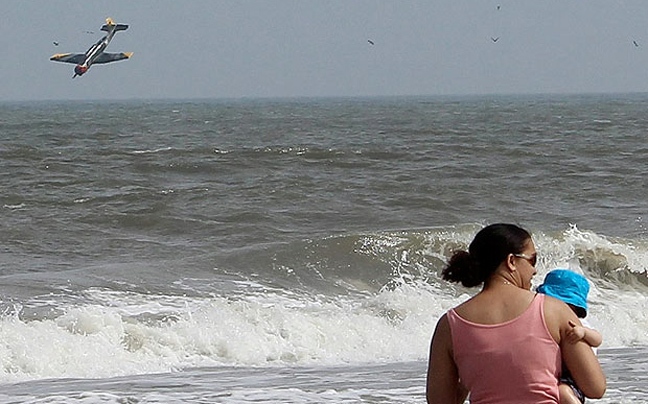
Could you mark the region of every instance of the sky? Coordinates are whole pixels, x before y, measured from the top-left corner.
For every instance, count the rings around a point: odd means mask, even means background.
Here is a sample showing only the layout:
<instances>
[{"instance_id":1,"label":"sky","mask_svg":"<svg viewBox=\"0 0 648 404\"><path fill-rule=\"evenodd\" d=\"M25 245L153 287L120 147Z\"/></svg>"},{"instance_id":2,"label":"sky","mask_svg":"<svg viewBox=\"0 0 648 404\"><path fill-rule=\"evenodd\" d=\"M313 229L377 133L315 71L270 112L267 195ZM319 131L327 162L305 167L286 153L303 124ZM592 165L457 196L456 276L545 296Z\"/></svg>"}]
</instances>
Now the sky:
<instances>
[{"instance_id":1,"label":"sky","mask_svg":"<svg viewBox=\"0 0 648 404\"><path fill-rule=\"evenodd\" d=\"M0 101L63 100L298 97L590 93L648 92L648 0L231 0L23 0L1 0L0 5ZM57 53L83 53L103 36L100 28L109 16L117 23L128 24L130 29L116 34L106 52L135 52L131 59L104 65L93 65L85 75L72 79L74 64L51 62L48 57Z\"/></svg>"}]
</instances>

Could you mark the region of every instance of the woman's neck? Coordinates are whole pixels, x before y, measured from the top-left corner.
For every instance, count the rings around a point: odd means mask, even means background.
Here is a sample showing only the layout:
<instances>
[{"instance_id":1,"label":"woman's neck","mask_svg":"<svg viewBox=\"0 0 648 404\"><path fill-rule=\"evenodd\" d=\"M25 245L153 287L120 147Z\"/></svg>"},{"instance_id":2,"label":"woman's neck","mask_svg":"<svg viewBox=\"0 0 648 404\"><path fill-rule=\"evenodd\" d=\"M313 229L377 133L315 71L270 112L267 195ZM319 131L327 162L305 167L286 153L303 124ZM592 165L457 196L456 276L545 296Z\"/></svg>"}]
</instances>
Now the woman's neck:
<instances>
[{"instance_id":1,"label":"woman's neck","mask_svg":"<svg viewBox=\"0 0 648 404\"><path fill-rule=\"evenodd\" d=\"M503 272L498 271L491 276L484 284L484 290L502 287L516 287L521 288L518 281L511 273Z\"/></svg>"}]
</instances>

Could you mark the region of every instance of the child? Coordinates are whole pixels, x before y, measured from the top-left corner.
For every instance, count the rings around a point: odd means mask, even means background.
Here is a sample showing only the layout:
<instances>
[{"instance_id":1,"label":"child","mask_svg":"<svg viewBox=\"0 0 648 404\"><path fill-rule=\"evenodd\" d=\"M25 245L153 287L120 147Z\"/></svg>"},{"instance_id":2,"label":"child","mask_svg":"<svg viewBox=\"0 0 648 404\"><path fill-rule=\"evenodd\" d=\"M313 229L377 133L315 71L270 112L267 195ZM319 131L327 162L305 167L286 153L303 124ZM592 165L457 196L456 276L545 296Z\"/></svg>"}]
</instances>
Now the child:
<instances>
[{"instance_id":1,"label":"child","mask_svg":"<svg viewBox=\"0 0 648 404\"><path fill-rule=\"evenodd\" d=\"M589 327L584 319L587 314L587 296L590 288L587 279L581 275L569 270L557 269L547 273L543 284L537 288L538 292L557 298L567 303L570 307L581 320L583 326L578 326L571 321L570 324L573 328L567 335L568 342L575 343L582 340L594 348L598 347L602 342L602 337L599 332ZM584 403L585 397L572 378L567 370L563 368L563 373L559 383L560 400L561 404L573 404Z\"/></svg>"}]
</instances>

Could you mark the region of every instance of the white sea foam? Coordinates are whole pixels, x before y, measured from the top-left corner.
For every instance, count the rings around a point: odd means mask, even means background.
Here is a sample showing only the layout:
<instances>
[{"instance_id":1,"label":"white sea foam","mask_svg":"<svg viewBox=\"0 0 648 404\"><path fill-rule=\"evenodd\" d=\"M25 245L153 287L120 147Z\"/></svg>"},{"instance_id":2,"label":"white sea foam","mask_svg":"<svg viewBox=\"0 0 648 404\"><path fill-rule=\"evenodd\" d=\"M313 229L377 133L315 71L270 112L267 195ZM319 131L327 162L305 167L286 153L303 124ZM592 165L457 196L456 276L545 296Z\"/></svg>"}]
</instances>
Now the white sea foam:
<instances>
[{"instance_id":1,"label":"white sea foam","mask_svg":"<svg viewBox=\"0 0 648 404\"><path fill-rule=\"evenodd\" d=\"M103 377L142 373L165 372L186 367L229 365L248 365L325 364L417 360L425 357L435 318L431 313L444 311L454 303L454 298L440 296L425 288L405 287L384 292L364 301L323 299L316 296L295 297L269 293L255 295L236 300L223 297L204 299L143 295L97 291L98 298L110 296L110 305L90 305L69 308L59 318L28 322L21 320L17 314L2 317L0 356L0 373L3 380L55 377Z\"/></svg>"},{"instance_id":2,"label":"white sea foam","mask_svg":"<svg viewBox=\"0 0 648 404\"><path fill-rule=\"evenodd\" d=\"M149 154L162 152L171 150L174 148L170 147L163 147L161 148L152 149L140 150L136 150L131 152L131 154Z\"/></svg>"},{"instance_id":3,"label":"white sea foam","mask_svg":"<svg viewBox=\"0 0 648 404\"><path fill-rule=\"evenodd\" d=\"M425 360L430 338L439 315L469 296L436 284L416 281L385 289L375 295L362 298L333 298L320 296L292 295L269 291L236 298L221 297L201 298L179 297L98 290L91 290L92 300L99 303L67 308L59 318L25 322L16 313L2 317L0 331L0 381L55 377L103 377L162 372L205 366L271 366L418 361ZM645 344L648 331L647 298L636 291L612 291L593 285L591 321L605 336L605 347Z\"/></svg>"},{"instance_id":4,"label":"white sea foam","mask_svg":"<svg viewBox=\"0 0 648 404\"><path fill-rule=\"evenodd\" d=\"M23 209L27 206L23 203L19 203L21 204L10 205L6 204L3 205L3 208L12 210L16 210Z\"/></svg>"}]
</instances>

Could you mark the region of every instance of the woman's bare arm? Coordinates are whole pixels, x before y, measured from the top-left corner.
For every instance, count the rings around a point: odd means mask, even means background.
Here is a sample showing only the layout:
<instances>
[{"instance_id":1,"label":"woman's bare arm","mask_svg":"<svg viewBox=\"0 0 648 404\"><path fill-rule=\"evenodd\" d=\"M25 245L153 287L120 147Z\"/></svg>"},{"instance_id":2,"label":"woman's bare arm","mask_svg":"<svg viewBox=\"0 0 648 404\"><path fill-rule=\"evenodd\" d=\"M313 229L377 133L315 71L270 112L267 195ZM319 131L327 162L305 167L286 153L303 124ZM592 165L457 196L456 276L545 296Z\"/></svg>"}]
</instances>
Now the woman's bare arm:
<instances>
[{"instance_id":1,"label":"woman's bare arm","mask_svg":"<svg viewBox=\"0 0 648 404\"><path fill-rule=\"evenodd\" d=\"M428 404L456 404L463 403L468 393L459 383L458 372L456 365L452 356L452 345L450 327L446 315L441 317L438 323L431 343L427 379L426 396Z\"/></svg>"},{"instance_id":2,"label":"woman's bare arm","mask_svg":"<svg viewBox=\"0 0 648 404\"><path fill-rule=\"evenodd\" d=\"M567 309L567 311L562 314L567 317L566 326L561 328L561 341L560 345L561 349L563 362L570 372L574 380L585 396L589 398L601 398L604 394L606 390L606 379L599 362L596 356L588 343L583 339L574 343L569 341L567 335L573 328L570 323L574 323L578 326L582 327L579 320L571 310Z\"/></svg>"}]
</instances>

